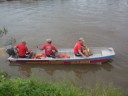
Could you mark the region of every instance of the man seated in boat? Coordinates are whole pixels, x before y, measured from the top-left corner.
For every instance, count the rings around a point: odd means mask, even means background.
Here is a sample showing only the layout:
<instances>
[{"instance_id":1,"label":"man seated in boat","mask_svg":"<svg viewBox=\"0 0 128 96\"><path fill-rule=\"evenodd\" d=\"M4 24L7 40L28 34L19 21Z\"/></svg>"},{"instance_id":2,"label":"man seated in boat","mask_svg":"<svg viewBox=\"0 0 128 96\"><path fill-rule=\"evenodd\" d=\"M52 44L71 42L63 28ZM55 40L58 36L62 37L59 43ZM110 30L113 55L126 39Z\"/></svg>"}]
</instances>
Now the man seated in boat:
<instances>
[{"instance_id":1,"label":"man seated in boat","mask_svg":"<svg viewBox=\"0 0 128 96\"><path fill-rule=\"evenodd\" d=\"M56 47L52 44L52 40L50 39L46 39L47 43L42 46L41 50L45 50L45 54L48 58L49 57L55 58L57 56L55 56L58 51Z\"/></svg>"},{"instance_id":2,"label":"man seated in boat","mask_svg":"<svg viewBox=\"0 0 128 96\"><path fill-rule=\"evenodd\" d=\"M75 56L80 56L84 57L84 58L89 56L88 51L89 53L89 50L86 46L83 38L80 38L78 42L75 44L74 48L74 52Z\"/></svg>"},{"instance_id":3,"label":"man seated in boat","mask_svg":"<svg viewBox=\"0 0 128 96\"><path fill-rule=\"evenodd\" d=\"M26 41L23 40L22 42L15 47L17 51L19 59L20 58L28 58L26 57L30 58L32 55L32 51L28 49L28 47L26 45Z\"/></svg>"}]
</instances>

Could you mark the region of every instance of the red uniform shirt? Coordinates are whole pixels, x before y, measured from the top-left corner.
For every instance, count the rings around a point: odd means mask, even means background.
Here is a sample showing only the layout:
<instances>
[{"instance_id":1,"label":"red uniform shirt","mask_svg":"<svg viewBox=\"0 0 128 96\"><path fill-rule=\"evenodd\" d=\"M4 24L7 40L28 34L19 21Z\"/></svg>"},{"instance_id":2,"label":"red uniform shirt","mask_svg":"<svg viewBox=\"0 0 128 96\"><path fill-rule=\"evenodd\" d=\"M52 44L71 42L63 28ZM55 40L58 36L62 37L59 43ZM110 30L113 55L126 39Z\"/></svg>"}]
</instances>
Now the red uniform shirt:
<instances>
[{"instance_id":1,"label":"red uniform shirt","mask_svg":"<svg viewBox=\"0 0 128 96\"><path fill-rule=\"evenodd\" d=\"M74 47L74 54L79 54L78 50L81 50L82 53L82 46L80 42L77 42Z\"/></svg>"},{"instance_id":2,"label":"red uniform shirt","mask_svg":"<svg viewBox=\"0 0 128 96\"><path fill-rule=\"evenodd\" d=\"M16 47L18 50L18 55L21 56L25 56L27 51L28 51L28 50L27 46L21 43L22 44L17 45Z\"/></svg>"},{"instance_id":3,"label":"red uniform shirt","mask_svg":"<svg viewBox=\"0 0 128 96\"><path fill-rule=\"evenodd\" d=\"M51 55L53 50L57 51L55 50L57 50L55 46L51 44L48 43L44 45L43 46L41 50L45 50L45 54L47 55Z\"/></svg>"}]
</instances>

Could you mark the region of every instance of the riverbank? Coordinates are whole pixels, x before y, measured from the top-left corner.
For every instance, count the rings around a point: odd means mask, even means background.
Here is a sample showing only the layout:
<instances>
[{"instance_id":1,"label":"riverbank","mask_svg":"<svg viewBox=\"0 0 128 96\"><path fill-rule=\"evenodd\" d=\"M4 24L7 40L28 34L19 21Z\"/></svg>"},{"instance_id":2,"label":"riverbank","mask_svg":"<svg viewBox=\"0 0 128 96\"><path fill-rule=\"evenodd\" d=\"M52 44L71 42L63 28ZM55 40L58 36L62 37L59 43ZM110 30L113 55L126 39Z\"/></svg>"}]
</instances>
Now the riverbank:
<instances>
[{"instance_id":1,"label":"riverbank","mask_svg":"<svg viewBox=\"0 0 128 96\"><path fill-rule=\"evenodd\" d=\"M32 79L18 79L20 78L15 79L11 79L11 78L7 73L3 72L1 72L0 75L0 92L1 96L37 96L35 95L42 96L124 96L119 88L115 88L111 85L105 86L98 82L94 88L88 87L86 89L82 89L75 85L67 82L54 83L43 81Z\"/></svg>"}]
</instances>

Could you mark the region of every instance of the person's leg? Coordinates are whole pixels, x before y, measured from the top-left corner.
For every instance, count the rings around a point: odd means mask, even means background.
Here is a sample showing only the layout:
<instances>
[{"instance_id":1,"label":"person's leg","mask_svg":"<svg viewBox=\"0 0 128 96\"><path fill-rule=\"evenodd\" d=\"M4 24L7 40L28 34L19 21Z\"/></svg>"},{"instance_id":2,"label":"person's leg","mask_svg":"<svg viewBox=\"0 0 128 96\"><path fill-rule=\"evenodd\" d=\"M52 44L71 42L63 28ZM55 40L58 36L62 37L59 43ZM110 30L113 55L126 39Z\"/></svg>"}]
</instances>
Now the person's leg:
<instances>
[{"instance_id":1,"label":"person's leg","mask_svg":"<svg viewBox=\"0 0 128 96\"><path fill-rule=\"evenodd\" d=\"M79 57L83 57L79 54L75 54L75 56Z\"/></svg>"},{"instance_id":2,"label":"person's leg","mask_svg":"<svg viewBox=\"0 0 128 96\"><path fill-rule=\"evenodd\" d=\"M87 49L88 50L83 50L83 52L87 58L89 55L89 50Z\"/></svg>"}]
</instances>

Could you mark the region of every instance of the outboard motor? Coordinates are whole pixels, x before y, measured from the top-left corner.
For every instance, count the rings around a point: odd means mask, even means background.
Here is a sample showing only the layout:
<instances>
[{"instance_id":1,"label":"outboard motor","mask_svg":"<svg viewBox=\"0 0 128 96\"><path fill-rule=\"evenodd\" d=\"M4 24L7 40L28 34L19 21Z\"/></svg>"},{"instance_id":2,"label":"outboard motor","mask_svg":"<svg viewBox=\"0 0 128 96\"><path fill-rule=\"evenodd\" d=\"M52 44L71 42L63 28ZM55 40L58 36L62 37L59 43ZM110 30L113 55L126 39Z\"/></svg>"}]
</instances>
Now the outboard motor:
<instances>
[{"instance_id":1,"label":"outboard motor","mask_svg":"<svg viewBox=\"0 0 128 96\"><path fill-rule=\"evenodd\" d=\"M9 49L8 47L6 51L9 56L15 56L16 54L16 52L15 52L13 47L10 47Z\"/></svg>"},{"instance_id":2,"label":"outboard motor","mask_svg":"<svg viewBox=\"0 0 128 96\"><path fill-rule=\"evenodd\" d=\"M7 52L9 56L15 56L16 54L13 48L9 48L11 49L7 49L6 52Z\"/></svg>"}]
</instances>

